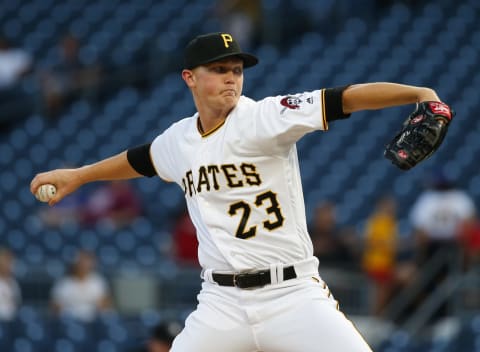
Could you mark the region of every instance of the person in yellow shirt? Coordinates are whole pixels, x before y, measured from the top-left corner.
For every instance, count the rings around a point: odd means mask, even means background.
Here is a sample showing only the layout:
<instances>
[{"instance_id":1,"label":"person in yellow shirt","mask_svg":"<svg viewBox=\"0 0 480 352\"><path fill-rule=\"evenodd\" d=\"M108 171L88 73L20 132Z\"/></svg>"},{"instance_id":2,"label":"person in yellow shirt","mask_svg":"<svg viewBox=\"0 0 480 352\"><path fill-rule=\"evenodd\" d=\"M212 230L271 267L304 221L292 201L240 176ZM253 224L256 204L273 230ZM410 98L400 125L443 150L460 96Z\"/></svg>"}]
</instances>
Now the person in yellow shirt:
<instances>
[{"instance_id":1,"label":"person in yellow shirt","mask_svg":"<svg viewBox=\"0 0 480 352\"><path fill-rule=\"evenodd\" d=\"M367 220L365 228L365 245L362 260L362 265L365 272L372 280L374 285L374 294L373 313L379 316L391 297L394 283L396 261L398 228L396 216L396 202L391 196L383 196L378 200L374 211Z\"/></svg>"}]
</instances>

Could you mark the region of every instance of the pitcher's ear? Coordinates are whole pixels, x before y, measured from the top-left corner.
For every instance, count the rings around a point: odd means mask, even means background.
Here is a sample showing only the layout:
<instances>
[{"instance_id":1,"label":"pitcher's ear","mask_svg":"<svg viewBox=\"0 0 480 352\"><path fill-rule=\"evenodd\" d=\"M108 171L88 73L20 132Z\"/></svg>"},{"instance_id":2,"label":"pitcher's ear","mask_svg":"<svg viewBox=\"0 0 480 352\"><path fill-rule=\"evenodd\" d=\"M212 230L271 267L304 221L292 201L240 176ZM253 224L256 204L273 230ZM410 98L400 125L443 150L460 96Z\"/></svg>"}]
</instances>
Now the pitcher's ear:
<instances>
[{"instance_id":1,"label":"pitcher's ear","mask_svg":"<svg viewBox=\"0 0 480 352\"><path fill-rule=\"evenodd\" d=\"M187 86L191 88L194 84L195 82L195 78L192 70L186 69L185 68L182 72L182 77L185 82L187 85Z\"/></svg>"}]
</instances>

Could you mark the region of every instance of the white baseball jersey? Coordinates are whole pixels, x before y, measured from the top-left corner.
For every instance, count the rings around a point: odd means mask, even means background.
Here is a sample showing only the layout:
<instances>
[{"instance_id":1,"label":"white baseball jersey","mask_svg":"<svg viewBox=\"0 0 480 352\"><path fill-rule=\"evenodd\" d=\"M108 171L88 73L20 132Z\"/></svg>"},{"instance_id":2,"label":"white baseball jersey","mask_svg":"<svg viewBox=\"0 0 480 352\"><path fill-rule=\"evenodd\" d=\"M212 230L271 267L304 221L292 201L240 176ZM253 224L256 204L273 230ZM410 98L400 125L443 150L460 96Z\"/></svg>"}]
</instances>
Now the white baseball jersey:
<instances>
[{"instance_id":1,"label":"white baseball jersey","mask_svg":"<svg viewBox=\"0 0 480 352\"><path fill-rule=\"evenodd\" d=\"M158 174L162 179L177 183L184 190L189 213L196 228L199 242L199 261L203 268L212 268L217 270L238 271L266 267L273 263L293 263L313 256L312 244L307 230L304 203L295 142L308 132L327 129L323 97L324 89L295 95L270 97L257 102L242 96L236 106L221 125L202 136L198 128L198 113L174 124L154 140L150 149L151 159Z\"/></svg>"},{"instance_id":2,"label":"white baseball jersey","mask_svg":"<svg viewBox=\"0 0 480 352\"><path fill-rule=\"evenodd\" d=\"M91 273L87 278L80 280L69 276L61 279L56 283L52 289L52 300L61 307L62 314L71 316L82 321L92 321L96 316L98 312L98 303L108 295L108 287L106 282L103 277L95 273Z\"/></svg>"},{"instance_id":3,"label":"white baseball jersey","mask_svg":"<svg viewBox=\"0 0 480 352\"><path fill-rule=\"evenodd\" d=\"M14 318L18 308L21 302L21 292L17 282L13 278L5 277L0 277L0 321L5 320L10 320Z\"/></svg>"},{"instance_id":4,"label":"white baseball jersey","mask_svg":"<svg viewBox=\"0 0 480 352\"><path fill-rule=\"evenodd\" d=\"M411 212L410 217L413 226L425 232L431 239L442 240L450 240L455 239L459 224L466 219L473 216L475 212L475 205L469 196L463 192L458 190L450 190L446 191L428 191L421 195L414 205Z\"/></svg>"}]
</instances>

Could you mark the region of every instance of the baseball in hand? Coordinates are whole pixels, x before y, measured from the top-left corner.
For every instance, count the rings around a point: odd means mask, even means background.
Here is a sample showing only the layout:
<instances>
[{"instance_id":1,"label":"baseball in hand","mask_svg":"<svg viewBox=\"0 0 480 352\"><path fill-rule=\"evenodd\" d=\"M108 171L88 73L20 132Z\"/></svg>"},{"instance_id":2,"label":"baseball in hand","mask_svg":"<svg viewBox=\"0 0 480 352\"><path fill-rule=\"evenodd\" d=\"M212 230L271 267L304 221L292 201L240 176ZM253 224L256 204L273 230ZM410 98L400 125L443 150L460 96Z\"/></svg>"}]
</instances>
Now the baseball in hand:
<instances>
[{"instance_id":1,"label":"baseball in hand","mask_svg":"<svg viewBox=\"0 0 480 352\"><path fill-rule=\"evenodd\" d=\"M44 184L39 187L35 195L37 199L38 200L42 202L48 202L56 193L56 188L54 185L50 184Z\"/></svg>"}]
</instances>

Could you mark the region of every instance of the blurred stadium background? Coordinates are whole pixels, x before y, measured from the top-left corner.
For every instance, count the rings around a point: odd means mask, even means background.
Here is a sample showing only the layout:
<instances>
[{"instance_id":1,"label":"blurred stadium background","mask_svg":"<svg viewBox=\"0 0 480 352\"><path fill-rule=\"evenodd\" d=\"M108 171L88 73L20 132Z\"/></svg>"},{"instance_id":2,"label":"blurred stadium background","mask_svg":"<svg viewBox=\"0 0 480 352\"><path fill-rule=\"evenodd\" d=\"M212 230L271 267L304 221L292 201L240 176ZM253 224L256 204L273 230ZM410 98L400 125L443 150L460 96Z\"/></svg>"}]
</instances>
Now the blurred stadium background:
<instances>
[{"instance_id":1,"label":"blurred stadium background","mask_svg":"<svg viewBox=\"0 0 480 352\"><path fill-rule=\"evenodd\" d=\"M29 182L36 173L68 164L77 165L93 162L133 146L150 141L171 123L194 112L190 94L180 77L182 50L189 39L198 33L223 30L222 17L215 8L220 2L197 0L23 0L0 0L0 33L16 46L27 51L33 59L34 72L20 82L18 95L0 104L2 127L0 134L0 246L11 248L16 257L15 273L22 289L23 303L14 322L0 323L0 351L130 351L144 338L151 327L162 320L182 319L193 309L200 282L198 269L178 266L169 254L171 222L184 204L182 190L155 179L136 180L133 184L140 194L145 208L144 215L120 230L101 223L88 229L71 223L51 229L37 216L43 206L29 193ZM332 1L263 0L259 2L262 13L249 48L260 57L260 65L245 72L245 94L254 98L359 82L386 81L433 87L443 100L455 107L457 116L441 149L431 159L407 173L397 170L382 157L383 147L398 129L409 108L394 108L377 112L357 113L347 122L333 123L328 133L309 135L298 144L307 209L310 219L315 205L326 198L335 202L340 224L360 228L372 210L376 199L384 193L393 193L398 203L401 234L409 234L408 211L421 190L425 172L443 165L459 185L480 205L479 140L480 122L474 112L480 110L479 92L480 4L477 0L399 1ZM351 316L378 352L480 351L480 307L466 307L459 300L464 284L478 286L478 276L457 276L456 286L440 287L441 293L432 292L431 303L447 301L450 305L451 319L440 326L428 326L429 308L422 306L399 324L395 319L406 305L408 293L395 301L386 318L376 319L369 315L369 284L361 271L327 269L322 273L347 314ZM66 272L70 260L78 248L88 248L97 254L99 270L109 279L117 312L89 324L51 317L47 308L52 282ZM58 42L65 33L73 33L81 42L79 57L84 65L102 63L102 80L77 96L54 117L48 116L43 106L37 73L57 61Z\"/></svg>"}]
</instances>

